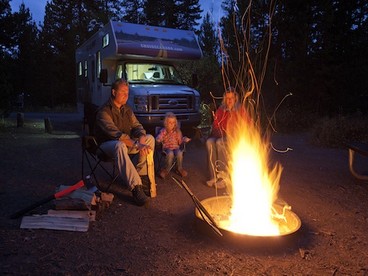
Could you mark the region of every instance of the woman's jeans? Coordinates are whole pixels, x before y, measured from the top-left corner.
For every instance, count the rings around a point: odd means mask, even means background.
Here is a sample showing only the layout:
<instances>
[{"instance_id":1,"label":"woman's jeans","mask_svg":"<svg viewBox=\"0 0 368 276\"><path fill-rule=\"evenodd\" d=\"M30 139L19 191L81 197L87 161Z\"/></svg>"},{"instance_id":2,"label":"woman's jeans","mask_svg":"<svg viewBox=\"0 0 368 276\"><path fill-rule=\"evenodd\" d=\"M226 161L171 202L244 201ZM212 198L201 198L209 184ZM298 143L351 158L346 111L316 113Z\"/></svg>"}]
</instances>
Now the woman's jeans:
<instances>
[{"instance_id":1,"label":"woman's jeans","mask_svg":"<svg viewBox=\"0 0 368 276\"><path fill-rule=\"evenodd\" d=\"M226 161L226 149L225 140L222 138L220 138L211 137L206 140L207 158L208 171L209 173L210 179L213 179L217 177L217 173L215 172L221 171L225 171L227 162Z\"/></svg>"}]
</instances>

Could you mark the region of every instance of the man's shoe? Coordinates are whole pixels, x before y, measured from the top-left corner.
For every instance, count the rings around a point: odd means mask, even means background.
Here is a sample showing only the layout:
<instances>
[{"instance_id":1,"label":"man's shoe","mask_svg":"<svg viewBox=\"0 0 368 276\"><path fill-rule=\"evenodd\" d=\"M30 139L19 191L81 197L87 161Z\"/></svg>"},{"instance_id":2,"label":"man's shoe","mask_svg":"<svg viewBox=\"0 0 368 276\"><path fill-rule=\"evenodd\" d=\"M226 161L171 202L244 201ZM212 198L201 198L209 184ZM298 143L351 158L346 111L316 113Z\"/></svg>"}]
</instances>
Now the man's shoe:
<instances>
[{"instance_id":1,"label":"man's shoe","mask_svg":"<svg viewBox=\"0 0 368 276\"><path fill-rule=\"evenodd\" d=\"M138 206L142 206L147 204L149 200L149 199L145 194L143 190L143 189L142 185L136 185L132 191L132 194L134 199Z\"/></svg>"},{"instance_id":2,"label":"man's shoe","mask_svg":"<svg viewBox=\"0 0 368 276\"><path fill-rule=\"evenodd\" d=\"M141 175L142 187L144 192L147 197L150 197L151 183L149 179L148 175Z\"/></svg>"},{"instance_id":3,"label":"man's shoe","mask_svg":"<svg viewBox=\"0 0 368 276\"><path fill-rule=\"evenodd\" d=\"M166 169L162 169L159 174L162 179L165 179L168 174L168 171Z\"/></svg>"},{"instance_id":4,"label":"man's shoe","mask_svg":"<svg viewBox=\"0 0 368 276\"><path fill-rule=\"evenodd\" d=\"M182 177L186 177L188 174L186 170L185 172L185 170L181 168L182 169L178 169L179 176L180 174Z\"/></svg>"}]
</instances>

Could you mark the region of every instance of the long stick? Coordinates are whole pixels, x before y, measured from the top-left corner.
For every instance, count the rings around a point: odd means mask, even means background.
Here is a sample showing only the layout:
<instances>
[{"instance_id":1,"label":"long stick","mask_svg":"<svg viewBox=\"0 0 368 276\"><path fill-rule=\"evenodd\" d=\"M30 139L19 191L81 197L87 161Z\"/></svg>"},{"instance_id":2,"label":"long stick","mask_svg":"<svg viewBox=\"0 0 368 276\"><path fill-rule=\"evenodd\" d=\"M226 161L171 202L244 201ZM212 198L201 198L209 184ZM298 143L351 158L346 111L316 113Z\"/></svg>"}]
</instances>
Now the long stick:
<instances>
[{"instance_id":1,"label":"long stick","mask_svg":"<svg viewBox=\"0 0 368 276\"><path fill-rule=\"evenodd\" d=\"M195 205L203 219L212 229L214 232L220 236L224 236L223 235L219 229L215 221L198 199L189 188L183 180L181 180L181 183L179 180L172 176L172 178L180 187L184 187L184 188L191 197Z\"/></svg>"},{"instance_id":2,"label":"long stick","mask_svg":"<svg viewBox=\"0 0 368 276\"><path fill-rule=\"evenodd\" d=\"M151 152L147 155L147 163L148 175L150 182L150 194L151 198L157 197L155 196L157 195L156 190L155 175L154 168L153 151L149 151Z\"/></svg>"},{"instance_id":3,"label":"long stick","mask_svg":"<svg viewBox=\"0 0 368 276\"><path fill-rule=\"evenodd\" d=\"M80 181L66 189L65 189L47 197L17 212L10 216L11 219L19 218L19 217L36 208L54 199L60 198L84 186L84 182L85 181L81 180Z\"/></svg>"}]
</instances>

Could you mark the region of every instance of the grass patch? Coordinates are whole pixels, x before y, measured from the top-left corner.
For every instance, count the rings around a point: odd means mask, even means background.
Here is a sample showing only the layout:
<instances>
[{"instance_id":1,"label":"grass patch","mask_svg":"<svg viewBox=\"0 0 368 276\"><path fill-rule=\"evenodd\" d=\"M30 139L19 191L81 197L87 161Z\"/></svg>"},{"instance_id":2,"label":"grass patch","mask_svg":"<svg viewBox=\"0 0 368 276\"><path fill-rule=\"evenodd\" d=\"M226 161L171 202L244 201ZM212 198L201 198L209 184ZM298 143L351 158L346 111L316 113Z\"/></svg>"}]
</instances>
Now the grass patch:
<instances>
[{"instance_id":1,"label":"grass patch","mask_svg":"<svg viewBox=\"0 0 368 276\"><path fill-rule=\"evenodd\" d=\"M53 107L43 106L31 106L25 107L23 112L43 112L62 113L73 113L77 112L77 108L76 105L62 104L63 105L58 105Z\"/></svg>"},{"instance_id":2,"label":"grass patch","mask_svg":"<svg viewBox=\"0 0 368 276\"><path fill-rule=\"evenodd\" d=\"M311 130L312 136L312 142L317 145L333 147L344 147L348 142L355 141L364 142L368 142L368 116L363 116L360 114L356 114L354 115L339 115L335 117L326 117L322 118L315 123Z\"/></svg>"},{"instance_id":3,"label":"grass patch","mask_svg":"<svg viewBox=\"0 0 368 276\"><path fill-rule=\"evenodd\" d=\"M311 128L318 118L317 114L312 112L301 114L301 109L293 108L280 108L276 113L274 117L271 122L273 127L277 132L286 133L290 133L304 131L308 130Z\"/></svg>"}]
</instances>

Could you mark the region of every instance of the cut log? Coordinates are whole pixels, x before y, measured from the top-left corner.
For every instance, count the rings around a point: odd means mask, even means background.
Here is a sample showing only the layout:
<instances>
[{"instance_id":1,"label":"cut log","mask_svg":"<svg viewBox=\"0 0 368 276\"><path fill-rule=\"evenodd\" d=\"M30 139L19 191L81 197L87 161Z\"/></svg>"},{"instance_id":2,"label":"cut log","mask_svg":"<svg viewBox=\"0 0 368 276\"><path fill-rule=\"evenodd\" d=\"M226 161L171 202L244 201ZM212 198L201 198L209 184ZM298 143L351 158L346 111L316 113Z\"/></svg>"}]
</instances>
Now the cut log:
<instances>
[{"instance_id":1,"label":"cut log","mask_svg":"<svg viewBox=\"0 0 368 276\"><path fill-rule=\"evenodd\" d=\"M81 218L88 218L90 222L91 221L95 221L96 215L96 211L92 210L86 211L68 210L48 210L48 216L62 217Z\"/></svg>"},{"instance_id":2,"label":"cut log","mask_svg":"<svg viewBox=\"0 0 368 276\"><path fill-rule=\"evenodd\" d=\"M105 192L101 193L101 200L106 202L111 203L113 201L114 195L111 193L103 193Z\"/></svg>"},{"instance_id":3,"label":"cut log","mask_svg":"<svg viewBox=\"0 0 368 276\"><path fill-rule=\"evenodd\" d=\"M89 218L82 218L60 217L44 215L39 216L23 216L20 228L25 229L45 229L60 230L73 231L84 232L88 231L89 223Z\"/></svg>"},{"instance_id":4,"label":"cut log","mask_svg":"<svg viewBox=\"0 0 368 276\"><path fill-rule=\"evenodd\" d=\"M76 198L64 198L60 199L54 200L54 209L57 210L89 210L91 209L91 205L87 204L86 203L84 200Z\"/></svg>"},{"instance_id":5,"label":"cut log","mask_svg":"<svg viewBox=\"0 0 368 276\"><path fill-rule=\"evenodd\" d=\"M157 196L156 189L155 177L154 166L154 162L153 151L151 151L147 156L148 177L150 181L150 194L151 198L153 198Z\"/></svg>"}]
</instances>

